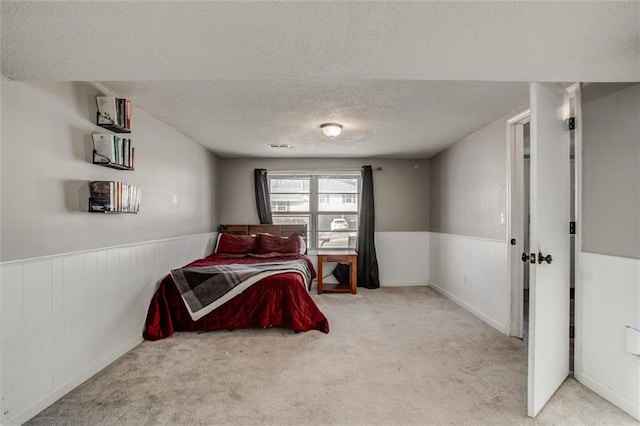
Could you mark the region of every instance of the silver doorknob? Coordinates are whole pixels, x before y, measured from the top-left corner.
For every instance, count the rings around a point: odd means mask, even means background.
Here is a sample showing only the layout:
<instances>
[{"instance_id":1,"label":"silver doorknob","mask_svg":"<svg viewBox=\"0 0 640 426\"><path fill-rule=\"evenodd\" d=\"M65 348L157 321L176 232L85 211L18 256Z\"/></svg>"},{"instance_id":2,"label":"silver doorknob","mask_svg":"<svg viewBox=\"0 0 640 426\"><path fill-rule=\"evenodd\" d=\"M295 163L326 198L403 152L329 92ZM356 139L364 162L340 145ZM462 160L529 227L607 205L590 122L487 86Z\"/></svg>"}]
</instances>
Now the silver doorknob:
<instances>
[{"instance_id":1,"label":"silver doorknob","mask_svg":"<svg viewBox=\"0 0 640 426\"><path fill-rule=\"evenodd\" d=\"M551 255L549 254L545 256L540 251L538 254L538 263L541 264L542 264L543 261L545 261L549 264L551 264L553 259Z\"/></svg>"}]
</instances>

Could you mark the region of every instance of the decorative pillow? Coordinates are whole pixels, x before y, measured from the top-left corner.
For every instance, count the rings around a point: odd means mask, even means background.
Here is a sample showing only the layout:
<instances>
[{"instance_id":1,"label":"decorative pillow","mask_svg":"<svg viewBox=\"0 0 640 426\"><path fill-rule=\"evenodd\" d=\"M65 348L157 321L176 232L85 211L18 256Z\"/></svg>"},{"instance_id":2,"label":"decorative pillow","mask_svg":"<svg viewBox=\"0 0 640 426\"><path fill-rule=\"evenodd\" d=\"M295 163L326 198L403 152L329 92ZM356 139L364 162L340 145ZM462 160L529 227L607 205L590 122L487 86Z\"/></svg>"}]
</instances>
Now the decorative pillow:
<instances>
[{"instance_id":1,"label":"decorative pillow","mask_svg":"<svg viewBox=\"0 0 640 426\"><path fill-rule=\"evenodd\" d=\"M306 243L303 237L299 236L298 239L298 252L301 254L307 254L307 248Z\"/></svg>"},{"instance_id":2,"label":"decorative pillow","mask_svg":"<svg viewBox=\"0 0 640 426\"><path fill-rule=\"evenodd\" d=\"M253 252L256 246L256 240L255 236L247 235L237 235L224 232L220 235L216 251L216 253L225 253L244 254Z\"/></svg>"},{"instance_id":3,"label":"decorative pillow","mask_svg":"<svg viewBox=\"0 0 640 426\"><path fill-rule=\"evenodd\" d=\"M279 253L299 253L298 235L295 233L286 238L267 234L258 234L256 253L259 254L264 254L276 252Z\"/></svg>"}]
</instances>

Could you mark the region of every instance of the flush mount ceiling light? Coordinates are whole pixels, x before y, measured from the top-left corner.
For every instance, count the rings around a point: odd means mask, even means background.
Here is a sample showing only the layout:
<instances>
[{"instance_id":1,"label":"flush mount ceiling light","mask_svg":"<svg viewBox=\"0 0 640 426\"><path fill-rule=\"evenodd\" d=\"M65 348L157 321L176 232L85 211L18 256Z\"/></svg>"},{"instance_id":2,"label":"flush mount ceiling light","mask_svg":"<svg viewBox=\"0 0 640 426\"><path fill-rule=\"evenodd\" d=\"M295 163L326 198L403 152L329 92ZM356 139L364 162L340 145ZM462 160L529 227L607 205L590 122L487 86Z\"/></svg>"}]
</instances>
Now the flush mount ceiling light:
<instances>
[{"instance_id":1,"label":"flush mount ceiling light","mask_svg":"<svg viewBox=\"0 0 640 426\"><path fill-rule=\"evenodd\" d=\"M320 126L322 130L324 135L329 137L333 137L337 136L341 133L343 126L339 124L333 123L325 123Z\"/></svg>"}]
</instances>

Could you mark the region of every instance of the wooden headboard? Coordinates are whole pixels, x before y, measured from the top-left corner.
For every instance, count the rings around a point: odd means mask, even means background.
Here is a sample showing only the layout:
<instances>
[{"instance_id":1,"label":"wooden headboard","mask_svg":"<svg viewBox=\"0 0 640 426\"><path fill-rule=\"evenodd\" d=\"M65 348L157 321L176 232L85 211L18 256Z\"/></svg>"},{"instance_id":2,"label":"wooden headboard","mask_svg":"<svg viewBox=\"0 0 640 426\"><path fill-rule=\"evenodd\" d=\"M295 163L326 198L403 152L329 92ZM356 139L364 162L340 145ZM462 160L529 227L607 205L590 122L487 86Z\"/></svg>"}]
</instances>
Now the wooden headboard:
<instances>
[{"instance_id":1,"label":"wooden headboard","mask_svg":"<svg viewBox=\"0 0 640 426\"><path fill-rule=\"evenodd\" d=\"M220 225L219 231L240 235L254 235L260 233L267 233L269 234L283 237L287 237L295 233L306 241L307 239L307 224L301 224L275 225L269 224L249 224L245 225Z\"/></svg>"}]
</instances>

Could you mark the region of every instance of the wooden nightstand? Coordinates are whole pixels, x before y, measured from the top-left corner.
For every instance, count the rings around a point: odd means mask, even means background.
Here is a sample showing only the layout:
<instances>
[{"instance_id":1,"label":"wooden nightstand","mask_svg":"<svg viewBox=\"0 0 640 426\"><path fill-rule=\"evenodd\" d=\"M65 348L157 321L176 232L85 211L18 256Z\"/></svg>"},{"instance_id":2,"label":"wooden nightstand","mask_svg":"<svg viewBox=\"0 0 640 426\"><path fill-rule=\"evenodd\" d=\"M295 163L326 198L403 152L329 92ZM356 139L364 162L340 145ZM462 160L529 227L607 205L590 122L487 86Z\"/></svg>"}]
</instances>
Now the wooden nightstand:
<instances>
[{"instance_id":1,"label":"wooden nightstand","mask_svg":"<svg viewBox=\"0 0 640 426\"><path fill-rule=\"evenodd\" d=\"M357 294L357 255L355 252L335 251L327 251L321 250L317 252L318 258L318 294L327 293L348 293ZM351 267L350 284L323 284L323 278L324 274L323 269L323 264L327 262L349 263Z\"/></svg>"}]
</instances>

